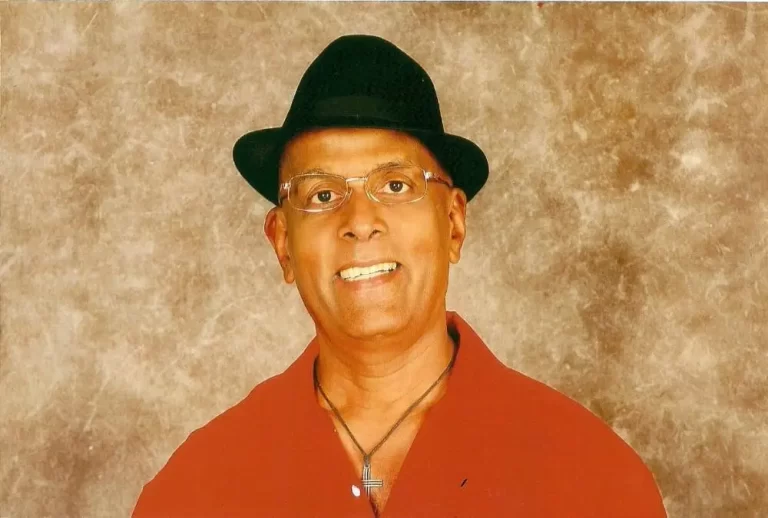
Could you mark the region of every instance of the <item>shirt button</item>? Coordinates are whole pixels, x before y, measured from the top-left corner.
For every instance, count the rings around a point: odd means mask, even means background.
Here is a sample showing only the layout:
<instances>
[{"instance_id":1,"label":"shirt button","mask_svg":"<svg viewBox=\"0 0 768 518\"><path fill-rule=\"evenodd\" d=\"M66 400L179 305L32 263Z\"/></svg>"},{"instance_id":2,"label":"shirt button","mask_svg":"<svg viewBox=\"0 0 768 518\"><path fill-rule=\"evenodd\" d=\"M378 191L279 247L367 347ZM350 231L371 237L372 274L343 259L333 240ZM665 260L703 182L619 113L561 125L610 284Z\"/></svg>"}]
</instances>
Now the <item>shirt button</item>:
<instances>
[{"instance_id":1,"label":"shirt button","mask_svg":"<svg viewBox=\"0 0 768 518\"><path fill-rule=\"evenodd\" d=\"M354 497L359 497L361 493L360 489L356 485L352 485L351 489Z\"/></svg>"}]
</instances>

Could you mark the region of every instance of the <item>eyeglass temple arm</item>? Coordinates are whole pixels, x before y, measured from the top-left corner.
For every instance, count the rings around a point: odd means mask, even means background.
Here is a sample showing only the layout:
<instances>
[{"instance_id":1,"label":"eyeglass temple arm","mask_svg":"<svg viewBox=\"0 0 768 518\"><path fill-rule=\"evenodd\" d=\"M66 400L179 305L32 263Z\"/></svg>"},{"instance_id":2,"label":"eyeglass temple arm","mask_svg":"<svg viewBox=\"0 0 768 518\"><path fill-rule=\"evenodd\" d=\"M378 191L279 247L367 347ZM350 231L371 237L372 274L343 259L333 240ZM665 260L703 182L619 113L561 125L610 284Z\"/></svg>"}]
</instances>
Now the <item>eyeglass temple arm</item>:
<instances>
[{"instance_id":1,"label":"eyeglass temple arm","mask_svg":"<svg viewBox=\"0 0 768 518\"><path fill-rule=\"evenodd\" d=\"M290 186L290 181L278 185L278 206L282 206L282 201L286 199L288 196L287 191L286 194L282 194L283 192L288 190Z\"/></svg>"},{"instance_id":2,"label":"eyeglass temple arm","mask_svg":"<svg viewBox=\"0 0 768 518\"><path fill-rule=\"evenodd\" d=\"M432 180L441 183L450 187L453 187L452 183L442 178L434 173L430 171L425 171L425 178L427 181Z\"/></svg>"}]
</instances>

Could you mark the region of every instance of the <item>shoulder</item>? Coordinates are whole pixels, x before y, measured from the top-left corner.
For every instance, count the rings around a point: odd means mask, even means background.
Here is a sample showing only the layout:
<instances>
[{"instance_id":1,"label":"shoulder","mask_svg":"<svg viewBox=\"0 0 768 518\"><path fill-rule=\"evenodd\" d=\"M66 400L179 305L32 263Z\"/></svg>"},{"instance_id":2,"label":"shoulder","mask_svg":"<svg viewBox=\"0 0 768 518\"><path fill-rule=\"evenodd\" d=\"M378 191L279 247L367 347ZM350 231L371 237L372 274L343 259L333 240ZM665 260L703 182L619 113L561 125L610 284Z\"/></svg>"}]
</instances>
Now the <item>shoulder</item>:
<instances>
[{"instance_id":1,"label":"shoulder","mask_svg":"<svg viewBox=\"0 0 768 518\"><path fill-rule=\"evenodd\" d=\"M564 394L545 384L507 367L501 367L494 378L496 387L493 409L489 414L504 437L502 448L508 447L518 462L526 466L532 479L550 488L553 494L559 494L573 502L582 501L600 515L621 512L623 516L665 517L660 495L652 474L639 455L610 426L584 406ZM498 446L501 440L498 435L494 441Z\"/></svg>"},{"instance_id":2,"label":"shoulder","mask_svg":"<svg viewBox=\"0 0 768 518\"><path fill-rule=\"evenodd\" d=\"M156 516L181 516L186 511L198 513L203 509L214 509L216 504L210 499L212 495L222 495L230 493L237 488L231 487L232 473L238 473L245 476L256 467L262 470L277 461L270 455L274 448L263 448L264 444L275 445L281 438L281 433L273 424L282 418L289 407L287 403L291 388L283 373L261 382L242 400L190 434L184 442L177 448L163 467L150 482L145 485L134 510L133 518ZM252 478L260 476L261 471L249 474Z\"/></svg>"},{"instance_id":3,"label":"shoulder","mask_svg":"<svg viewBox=\"0 0 768 518\"><path fill-rule=\"evenodd\" d=\"M251 440L258 440L274 433L274 427L269 425L277 420L285 420L286 415L289 411L289 401L296 389L286 379L286 374L282 373L265 380L258 384L240 401L214 418L205 425L191 433L189 437L182 446L190 449L213 443L220 444L219 448L226 448L232 445L227 440L247 437Z\"/></svg>"}]
</instances>

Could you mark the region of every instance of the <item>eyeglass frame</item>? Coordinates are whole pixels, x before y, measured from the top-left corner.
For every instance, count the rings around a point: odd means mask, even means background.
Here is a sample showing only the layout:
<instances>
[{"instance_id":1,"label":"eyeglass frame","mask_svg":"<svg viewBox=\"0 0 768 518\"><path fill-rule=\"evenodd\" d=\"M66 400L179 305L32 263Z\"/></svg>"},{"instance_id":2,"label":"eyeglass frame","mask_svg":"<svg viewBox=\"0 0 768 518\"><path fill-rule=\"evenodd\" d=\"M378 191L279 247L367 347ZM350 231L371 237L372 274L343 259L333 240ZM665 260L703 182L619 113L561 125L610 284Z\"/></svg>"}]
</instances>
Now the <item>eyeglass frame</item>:
<instances>
[{"instance_id":1,"label":"eyeglass frame","mask_svg":"<svg viewBox=\"0 0 768 518\"><path fill-rule=\"evenodd\" d=\"M279 189L279 194L287 190L287 195L279 197L278 201L281 208L283 205L283 200L288 199L290 206L294 209L302 212L311 213L320 213L327 212L338 209L348 201L352 193L352 189L349 184L351 181L366 181L370 175L378 171L378 169L374 169L364 176L352 177L345 177L336 174L323 172L316 172L304 173L294 176L287 182L280 184ZM297 178L320 175L320 174L336 177L344 180L346 185L346 192L344 197L340 203L331 209L299 209L290 203L290 186L292 181ZM364 191L366 195L371 201L385 205L394 206L417 202L423 199L427 193L426 187L424 193L418 198L406 202L388 203L375 199L364 184ZM441 183L452 188L453 184L442 178L436 174L420 167L426 182L433 181Z\"/></svg>"}]
</instances>

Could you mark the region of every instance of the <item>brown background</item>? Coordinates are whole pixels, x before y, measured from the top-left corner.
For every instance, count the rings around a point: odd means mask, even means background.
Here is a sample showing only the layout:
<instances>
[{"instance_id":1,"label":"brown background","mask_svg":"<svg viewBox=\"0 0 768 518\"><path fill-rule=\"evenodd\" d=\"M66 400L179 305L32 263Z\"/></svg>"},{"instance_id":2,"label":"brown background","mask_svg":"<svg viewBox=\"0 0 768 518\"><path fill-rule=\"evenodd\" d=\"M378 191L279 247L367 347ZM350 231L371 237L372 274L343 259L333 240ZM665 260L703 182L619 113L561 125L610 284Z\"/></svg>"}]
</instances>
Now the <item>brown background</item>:
<instances>
[{"instance_id":1,"label":"brown background","mask_svg":"<svg viewBox=\"0 0 768 518\"><path fill-rule=\"evenodd\" d=\"M333 39L345 33L372 33L391 39L423 64L435 81L448 130L472 138L488 153L492 178L468 210L469 235L461 263L452 269L449 308L459 311L506 363L563 391L599 414L640 453L657 477L670 517L756 517L768 512L768 324L768 150L768 5L717 5L207 4L126 2L113 4L0 4L1 315L0 364L0 517L117 517L129 514L140 490L190 432L242 398L257 383L287 367L311 338L314 329L293 286L285 286L261 226L268 204L249 189L231 164L231 144L246 130L281 124L297 82L312 58Z\"/></svg>"}]
</instances>

